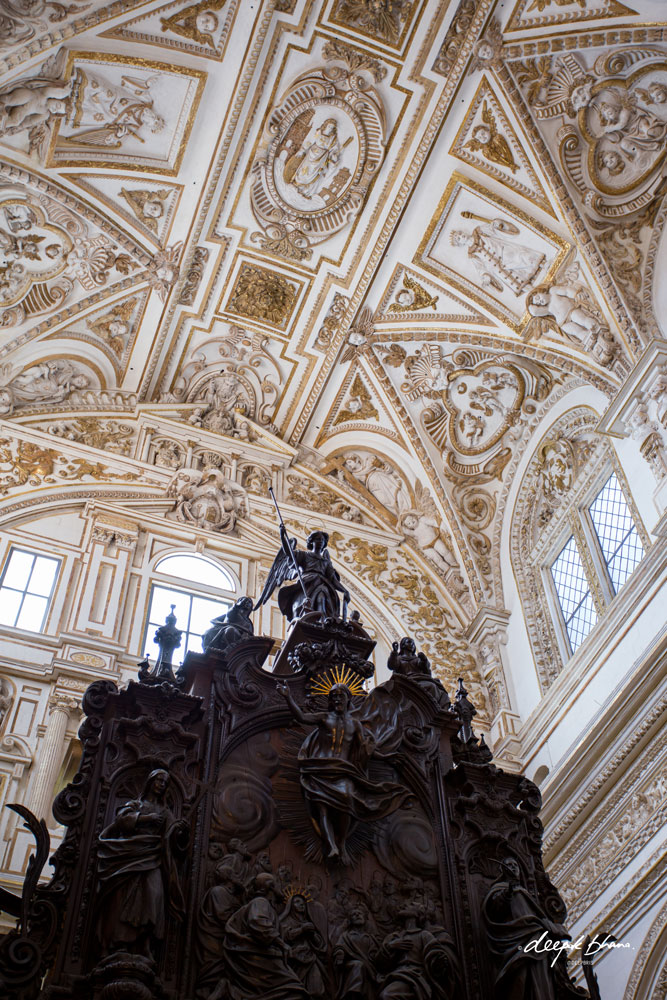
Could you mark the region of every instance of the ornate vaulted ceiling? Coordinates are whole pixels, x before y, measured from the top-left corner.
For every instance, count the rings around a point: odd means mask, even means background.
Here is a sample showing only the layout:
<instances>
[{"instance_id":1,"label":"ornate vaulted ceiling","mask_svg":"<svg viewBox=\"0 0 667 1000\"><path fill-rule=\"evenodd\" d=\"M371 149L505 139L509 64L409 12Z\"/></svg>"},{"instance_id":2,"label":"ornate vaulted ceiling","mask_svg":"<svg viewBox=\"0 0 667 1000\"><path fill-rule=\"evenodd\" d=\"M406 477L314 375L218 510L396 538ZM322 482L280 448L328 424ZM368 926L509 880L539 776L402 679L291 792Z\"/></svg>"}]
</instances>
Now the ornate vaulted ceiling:
<instances>
[{"instance_id":1,"label":"ornate vaulted ceiling","mask_svg":"<svg viewBox=\"0 0 667 1000\"><path fill-rule=\"evenodd\" d=\"M505 608L499 556L505 499L539 421L576 387L587 386L598 410L604 409L659 328L654 294L667 146L667 27L658 22L662 0L521 0L517 2L418 0L115 0L4 0L0 16L0 409L3 415L2 488L5 493L63 481L139 483L163 496L173 470L191 463L188 436L213 451L218 437L236 443L243 487L258 497L266 490L260 463L268 448L286 473L285 499L332 518L377 529L377 547L358 538L356 569L383 587L394 558L394 581L420 567L439 596L421 601L397 583L396 602L447 609L433 624L462 634L482 606ZM44 448L43 434L95 449L75 458ZM158 440L152 477L145 472L147 426Z\"/></svg>"}]
</instances>

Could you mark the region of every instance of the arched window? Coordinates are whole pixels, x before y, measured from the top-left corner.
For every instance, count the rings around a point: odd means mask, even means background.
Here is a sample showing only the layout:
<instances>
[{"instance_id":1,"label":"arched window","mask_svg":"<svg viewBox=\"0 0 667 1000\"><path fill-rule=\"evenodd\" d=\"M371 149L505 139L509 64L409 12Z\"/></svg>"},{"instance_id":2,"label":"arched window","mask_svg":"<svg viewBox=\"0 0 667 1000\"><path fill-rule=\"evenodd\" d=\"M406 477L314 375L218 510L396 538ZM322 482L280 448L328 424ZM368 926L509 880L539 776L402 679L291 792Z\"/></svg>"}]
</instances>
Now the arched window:
<instances>
[{"instance_id":1,"label":"arched window","mask_svg":"<svg viewBox=\"0 0 667 1000\"><path fill-rule=\"evenodd\" d=\"M590 503L577 511L581 532L579 541L572 534L551 567L551 573L571 653L575 651L597 622L598 618L591 586L580 553L583 544L588 548L591 559L590 573L594 574L593 587L597 582L605 606L621 588L644 556L644 547L618 477L614 471Z\"/></svg>"},{"instance_id":2,"label":"arched window","mask_svg":"<svg viewBox=\"0 0 667 1000\"><path fill-rule=\"evenodd\" d=\"M648 541L615 455L607 440L596 432L597 415L586 407L579 407L562 416L541 440L524 474L512 522L512 561L541 684L545 690L594 628L643 557Z\"/></svg>"},{"instance_id":3,"label":"arched window","mask_svg":"<svg viewBox=\"0 0 667 1000\"><path fill-rule=\"evenodd\" d=\"M172 605L177 619L176 627L183 631L181 645L175 652L173 661L179 665L189 650L201 652L201 638L210 626L211 620L225 612L236 599L236 586L232 575L224 568L212 560L197 554L187 553L176 553L163 558L155 565L150 594L143 646L143 655L154 659L158 654L158 647L154 640L156 629L163 625Z\"/></svg>"}]
</instances>

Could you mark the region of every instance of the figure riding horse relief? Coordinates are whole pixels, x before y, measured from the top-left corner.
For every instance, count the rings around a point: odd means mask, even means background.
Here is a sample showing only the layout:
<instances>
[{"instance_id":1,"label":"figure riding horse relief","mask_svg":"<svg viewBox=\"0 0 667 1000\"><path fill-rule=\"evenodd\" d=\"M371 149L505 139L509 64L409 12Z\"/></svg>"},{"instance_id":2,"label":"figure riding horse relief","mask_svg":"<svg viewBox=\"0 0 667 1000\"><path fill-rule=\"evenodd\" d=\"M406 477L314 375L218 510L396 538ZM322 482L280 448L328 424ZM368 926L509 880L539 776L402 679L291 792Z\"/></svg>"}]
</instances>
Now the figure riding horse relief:
<instances>
[{"instance_id":1,"label":"figure riding horse relief","mask_svg":"<svg viewBox=\"0 0 667 1000\"><path fill-rule=\"evenodd\" d=\"M382 683L369 684L384 666L371 658L375 644L355 612L346 620L350 595L329 558L326 531L314 531L301 551L280 520L281 546L255 608L263 606L279 586L278 605L290 624L272 663L274 640L254 633L252 599L243 595L203 636L204 653L189 652L175 672L171 660L182 638L173 613L156 634L161 656L120 690L110 679L97 679L83 696L82 757L78 773L54 802L54 815L66 832L52 860L55 875L43 885L37 880L48 855L48 830L24 806L15 806L38 841L38 856L29 863L22 899L0 891L0 906L18 918L17 927L0 938L0 996L6 1000L465 1000L601 1000L590 962L583 967L588 993L573 983L568 968L564 903L544 870L541 854L540 792L531 781L493 766L491 751L472 729L473 718L484 721L460 678L454 702L437 674L452 677L448 664L433 665L408 635L392 642Z\"/></svg>"}]
</instances>

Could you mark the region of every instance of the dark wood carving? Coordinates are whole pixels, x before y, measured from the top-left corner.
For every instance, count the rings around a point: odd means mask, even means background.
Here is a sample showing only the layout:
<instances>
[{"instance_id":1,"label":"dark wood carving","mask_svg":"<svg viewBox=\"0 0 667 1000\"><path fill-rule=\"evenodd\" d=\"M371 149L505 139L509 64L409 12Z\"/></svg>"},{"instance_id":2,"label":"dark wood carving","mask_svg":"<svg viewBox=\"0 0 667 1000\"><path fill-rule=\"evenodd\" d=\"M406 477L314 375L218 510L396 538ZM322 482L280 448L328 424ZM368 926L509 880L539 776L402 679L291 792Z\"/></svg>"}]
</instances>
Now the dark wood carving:
<instances>
[{"instance_id":1,"label":"dark wood carving","mask_svg":"<svg viewBox=\"0 0 667 1000\"><path fill-rule=\"evenodd\" d=\"M409 637L394 645L389 662L391 679L368 691L373 643L356 618L346 623L330 605L341 590L330 578L319 540L299 562L313 603L294 621L269 670L272 639L252 634L247 599L214 624L204 654L189 653L182 668L172 669L176 625L170 621L158 667L142 664L140 679L119 691L112 682L96 681L85 694L81 766L74 780L55 800L54 815L67 829L49 883L38 887L36 874L46 857L42 827L31 824L40 846L21 901L6 899L3 906L19 918L17 930L0 941L0 994L8 1000L326 1000L555 1000L591 996L573 985L564 957L554 965L520 949L543 932L562 939L566 908L541 863L540 792L530 781L495 767L488 747L473 733L474 710L462 680L453 702Z\"/></svg>"}]
</instances>

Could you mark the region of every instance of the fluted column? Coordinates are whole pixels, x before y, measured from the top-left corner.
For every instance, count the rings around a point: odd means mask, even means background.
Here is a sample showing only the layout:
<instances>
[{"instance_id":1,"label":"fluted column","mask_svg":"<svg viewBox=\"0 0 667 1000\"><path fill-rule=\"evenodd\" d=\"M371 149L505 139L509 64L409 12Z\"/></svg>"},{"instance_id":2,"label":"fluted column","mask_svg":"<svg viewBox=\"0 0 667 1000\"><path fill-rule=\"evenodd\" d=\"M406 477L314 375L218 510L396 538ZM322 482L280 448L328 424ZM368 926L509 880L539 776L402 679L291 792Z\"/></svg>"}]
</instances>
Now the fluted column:
<instances>
[{"instance_id":1,"label":"fluted column","mask_svg":"<svg viewBox=\"0 0 667 1000\"><path fill-rule=\"evenodd\" d=\"M49 699L50 713L44 736L39 747L37 765L30 798L30 809L39 819L43 818L48 822L51 818L54 787L64 758L65 748L65 737L69 720L69 713L79 707L76 699L69 695L55 691Z\"/></svg>"}]
</instances>

